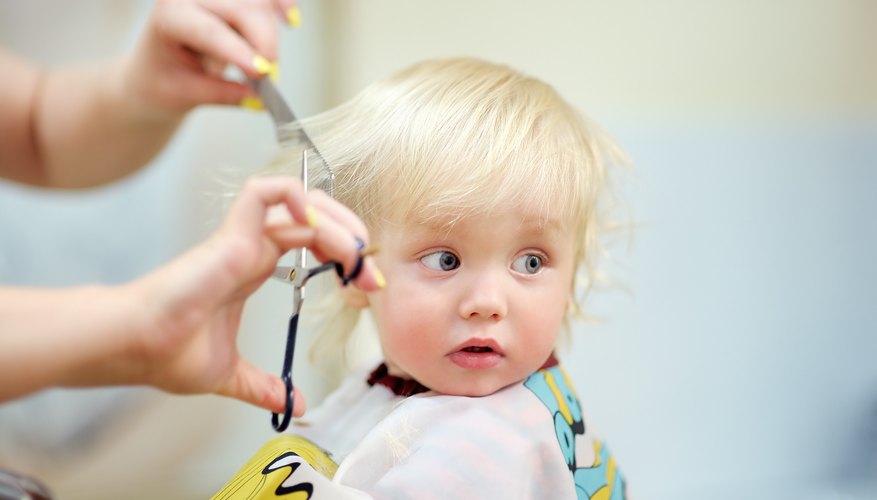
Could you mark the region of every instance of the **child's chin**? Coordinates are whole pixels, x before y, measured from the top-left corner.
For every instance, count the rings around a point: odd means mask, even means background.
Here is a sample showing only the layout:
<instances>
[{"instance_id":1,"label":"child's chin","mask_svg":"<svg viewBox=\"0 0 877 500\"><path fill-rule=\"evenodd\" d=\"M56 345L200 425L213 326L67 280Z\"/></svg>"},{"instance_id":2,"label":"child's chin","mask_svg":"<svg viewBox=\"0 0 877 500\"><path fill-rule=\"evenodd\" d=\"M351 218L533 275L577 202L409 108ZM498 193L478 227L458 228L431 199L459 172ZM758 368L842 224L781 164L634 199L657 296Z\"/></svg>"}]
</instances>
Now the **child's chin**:
<instances>
[{"instance_id":1,"label":"child's chin","mask_svg":"<svg viewBox=\"0 0 877 500\"><path fill-rule=\"evenodd\" d=\"M445 390L438 390L436 391L446 395L472 397L482 397L491 395L519 381L504 381L492 380L479 383L469 383L446 387Z\"/></svg>"}]
</instances>

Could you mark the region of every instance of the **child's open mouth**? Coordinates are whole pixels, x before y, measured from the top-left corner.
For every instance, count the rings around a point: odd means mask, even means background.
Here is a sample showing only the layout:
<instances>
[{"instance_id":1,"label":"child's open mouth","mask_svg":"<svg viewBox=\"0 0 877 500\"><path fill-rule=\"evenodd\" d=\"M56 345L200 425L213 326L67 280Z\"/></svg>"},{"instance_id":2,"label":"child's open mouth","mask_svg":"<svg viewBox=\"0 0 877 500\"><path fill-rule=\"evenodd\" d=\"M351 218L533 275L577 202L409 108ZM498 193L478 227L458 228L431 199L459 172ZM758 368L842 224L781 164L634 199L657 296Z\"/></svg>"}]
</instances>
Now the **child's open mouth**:
<instances>
[{"instance_id":1,"label":"child's open mouth","mask_svg":"<svg viewBox=\"0 0 877 500\"><path fill-rule=\"evenodd\" d=\"M503 356L497 343L491 339L472 339L462 344L449 354L449 358L455 364L463 368L470 369L485 369L494 367L502 360Z\"/></svg>"},{"instance_id":2,"label":"child's open mouth","mask_svg":"<svg viewBox=\"0 0 877 500\"><path fill-rule=\"evenodd\" d=\"M479 353L486 352L495 352L492 348L484 346L473 346L462 349L462 351L467 352Z\"/></svg>"}]
</instances>

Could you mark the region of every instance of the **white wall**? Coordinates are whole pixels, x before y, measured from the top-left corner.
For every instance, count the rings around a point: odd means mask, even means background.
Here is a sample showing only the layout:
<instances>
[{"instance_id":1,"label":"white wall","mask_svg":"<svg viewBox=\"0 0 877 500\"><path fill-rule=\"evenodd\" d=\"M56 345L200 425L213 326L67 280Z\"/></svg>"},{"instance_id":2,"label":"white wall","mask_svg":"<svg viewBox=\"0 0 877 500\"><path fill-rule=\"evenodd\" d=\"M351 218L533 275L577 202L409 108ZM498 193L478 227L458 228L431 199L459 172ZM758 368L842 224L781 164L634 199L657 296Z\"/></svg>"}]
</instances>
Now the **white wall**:
<instances>
[{"instance_id":1,"label":"white wall","mask_svg":"<svg viewBox=\"0 0 877 500\"><path fill-rule=\"evenodd\" d=\"M328 3L335 17L330 29L335 98L346 98L370 82L405 64L428 57L446 55L476 55L511 64L553 83L562 93L591 114L604 120L626 117L665 123L667 117L695 115L704 118L742 114L811 113L834 114L841 111L858 111L866 100L874 112L877 44L872 29L877 7L869 0L787 0L722 2L714 0L701 2L624 0L612 2L553 0L537 2L486 0L475 2L456 0L433 2L390 0L335 0Z\"/></svg>"}]
</instances>

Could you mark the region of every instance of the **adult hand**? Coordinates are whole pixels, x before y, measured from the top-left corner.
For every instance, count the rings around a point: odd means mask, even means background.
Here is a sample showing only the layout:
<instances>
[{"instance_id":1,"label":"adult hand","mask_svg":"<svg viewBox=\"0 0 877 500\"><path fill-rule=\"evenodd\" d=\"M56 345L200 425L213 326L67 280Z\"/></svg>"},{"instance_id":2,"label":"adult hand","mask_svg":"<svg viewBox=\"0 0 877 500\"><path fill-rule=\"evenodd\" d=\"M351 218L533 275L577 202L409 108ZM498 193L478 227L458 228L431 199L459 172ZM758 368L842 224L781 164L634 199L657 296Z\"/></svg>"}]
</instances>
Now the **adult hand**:
<instances>
[{"instance_id":1,"label":"adult hand","mask_svg":"<svg viewBox=\"0 0 877 500\"><path fill-rule=\"evenodd\" d=\"M270 276L280 256L292 247L310 247L318 258L338 261L349 271L360 258L355 239L369 240L364 224L348 209L319 191L305 193L299 180L287 177L261 177L249 182L236 200L220 229L204 243L139 280L120 286L87 286L64 289L0 288L0 402L53 386L75 387L132 384L148 384L172 393L215 393L235 398L281 413L286 403L285 386L277 376L259 369L240 356L236 343L244 301ZM383 277L368 256L354 285L368 292L383 287ZM287 216L281 221L269 222L268 212L274 206ZM295 416L304 413L304 402L296 391Z\"/></svg>"},{"instance_id":2,"label":"adult hand","mask_svg":"<svg viewBox=\"0 0 877 500\"><path fill-rule=\"evenodd\" d=\"M239 67L248 77L263 77L276 71L278 16L297 23L298 13L295 0L160 0L156 4L134 51L118 60L46 70L9 52L0 50L0 71L3 75L0 96L0 177L37 186L59 188L80 188L96 186L121 178L142 167L166 144L188 111L199 104L244 104L253 102L250 89L244 83L226 81L221 72L229 64Z\"/></svg>"},{"instance_id":3,"label":"adult hand","mask_svg":"<svg viewBox=\"0 0 877 500\"><path fill-rule=\"evenodd\" d=\"M228 64L234 65L249 77L260 78L276 72L277 48L279 21L292 25L298 25L298 8L295 0L160 0L156 4L137 46L123 67L125 71L124 85L134 92L135 101L140 102L145 110L181 115L198 104L240 104L252 93L245 84L223 80L222 72Z\"/></svg>"},{"instance_id":4,"label":"adult hand","mask_svg":"<svg viewBox=\"0 0 877 500\"><path fill-rule=\"evenodd\" d=\"M233 397L282 414L286 398L284 385L278 377L253 365L241 357L235 344L244 300L271 275L280 256L291 248L307 246L322 260L329 259L341 262L345 269L352 269L358 258L355 237L368 241L367 231L361 221L347 208L319 191L305 193L297 179L285 177L261 177L249 181L236 201L221 228L206 242L159 271L133 284L143 306L152 319L134 347L135 359L142 359L145 382L175 394L211 392ZM370 258L366 258L363 270L353 285L365 290L374 290L383 286L383 278ZM269 223L267 216L271 206L284 206L290 217L285 222ZM295 416L304 413L304 402L296 390Z\"/></svg>"}]
</instances>

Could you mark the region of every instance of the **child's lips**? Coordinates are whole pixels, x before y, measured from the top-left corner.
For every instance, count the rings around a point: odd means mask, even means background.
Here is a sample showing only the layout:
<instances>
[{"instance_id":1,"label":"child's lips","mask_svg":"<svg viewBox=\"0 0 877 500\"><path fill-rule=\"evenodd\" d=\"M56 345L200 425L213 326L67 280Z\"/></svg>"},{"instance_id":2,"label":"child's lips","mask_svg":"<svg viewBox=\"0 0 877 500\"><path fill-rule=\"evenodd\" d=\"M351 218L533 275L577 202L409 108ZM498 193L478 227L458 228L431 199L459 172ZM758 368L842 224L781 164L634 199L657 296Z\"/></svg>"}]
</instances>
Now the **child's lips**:
<instances>
[{"instance_id":1,"label":"child's lips","mask_svg":"<svg viewBox=\"0 0 877 500\"><path fill-rule=\"evenodd\" d=\"M500 362L504 355L498 343L492 339L488 339L472 338L454 348L448 356L453 363L463 368L472 369L485 369L494 367Z\"/></svg>"}]
</instances>

